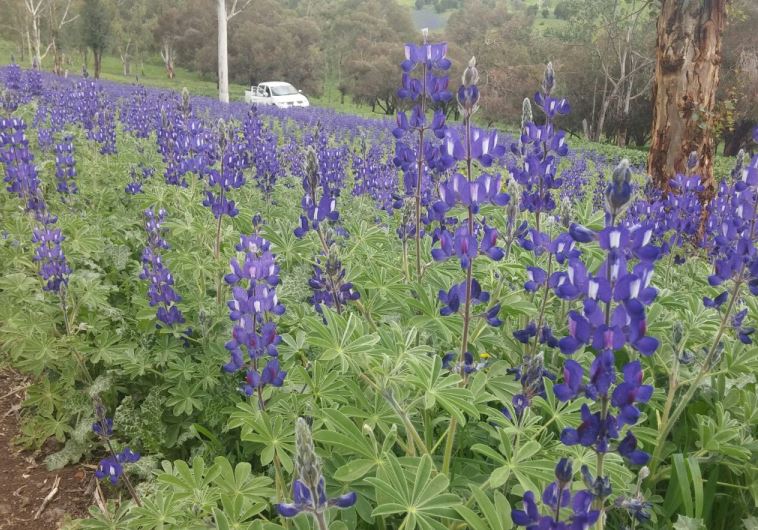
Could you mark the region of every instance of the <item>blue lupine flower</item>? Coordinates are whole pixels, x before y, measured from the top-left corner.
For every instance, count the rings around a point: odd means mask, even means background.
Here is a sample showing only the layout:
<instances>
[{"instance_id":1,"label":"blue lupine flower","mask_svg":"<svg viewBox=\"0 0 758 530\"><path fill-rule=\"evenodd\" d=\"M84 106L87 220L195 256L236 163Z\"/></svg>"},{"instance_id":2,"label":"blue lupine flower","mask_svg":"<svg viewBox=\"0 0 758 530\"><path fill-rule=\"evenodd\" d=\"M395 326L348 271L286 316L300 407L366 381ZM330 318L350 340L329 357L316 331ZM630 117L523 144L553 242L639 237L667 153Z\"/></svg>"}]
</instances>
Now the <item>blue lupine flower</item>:
<instances>
[{"instance_id":1,"label":"blue lupine flower","mask_svg":"<svg viewBox=\"0 0 758 530\"><path fill-rule=\"evenodd\" d=\"M440 43L432 44L425 41L423 44L407 43L405 46L405 60L401 66L405 72L409 72L419 64L423 64L429 69L448 70L452 63L446 58L447 48L447 43Z\"/></svg>"},{"instance_id":2,"label":"blue lupine flower","mask_svg":"<svg viewBox=\"0 0 758 530\"><path fill-rule=\"evenodd\" d=\"M527 491L523 497L523 510L512 509L511 514L512 522L517 526L524 526L529 530L585 530L590 528L600 516L600 512L592 507L594 496L590 491L581 490L572 495L571 488L573 473L570 460L563 458L558 462L555 471L556 480L548 485L543 492L541 500L544 506L549 509L549 515L542 515L538 506L533 492ZM561 517L561 509L572 506L571 512L565 519Z\"/></svg>"},{"instance_id":3,"label":"blue lupine flower","mask_svg":"<svg viewBox=\"0 0 758 530\"><path fill-rule=\"evenodd\" d=\"M279 178L284 175L284 169L281 162L278 150L278 137L271 128L266 128L255 107L248 114L243 123L243 135L247 142L247 150L249 154L248 164L255 167L255 178L256 184L266 196L270 197Z\"/></svg>"},{"instance_id":4,"label":"blue lupine flower","mask_svg":"<svg viewBox=\"0 0 758 530\"><path fill-rule=\"evenodd\" d=\"M103 418L97 421L92 424L92 430L99 436L103 438L109 438L113 433L113 418Z\"/></svg>"},{"instance_id":5,"label":"blue lupine flower","mask_svg":"<svg viewBox=\"0 0 758 530\"><path fill-rule=\"evenodd\" d=\"M744 326L743 323L748 311L746 308L734 314L732 318L732 327L736 330L739 340L744 344L752 344L752 340L750 336L755 332L755 328L751 326Z\"/></svg>"},{"instance_id":6,"label":"blue lupine flower","mask_svg":"<svg viewBox=\"0 0 758 530\"><path fill-rule=\"evenodd\" d=\"M517 368L509 369L508 372L514 375L516 380L520 382L522 388L520 393L513 396L512 401L516 414L520 417L524 409L531 405L533 397L545 397L544 378L555 381L555 375L545 369L543 356L541 353L536 355L525 355L521 365Z\"/></svg>"},{"instance_id":7,"label":"blue lupine flower","mask_svg":"<svg viewBox=\"0 0 758 530\"><path fill-rule=\"evenodd\" d=\"M573 360L568 360L564 362L563 373L563 383L555 385L553 389L556 396L560 401L564 402L577 397L583 388L583 369L580 364Z\"/></svg>"},{"instance_id":8,"label":"blue lupine flower","mask_svg":"<svg viewBox=\"0 0 758 530\"><path fill-rule=\"evenodd\" d=\"M182 299L174 289L174 279L169 269L165 266L160 251L170 248L164 237L166 230L163 226L167 212L161 209L156 213L152 207L144 211L145 221L145 228L148 238L147 246L143 249L142 258L143 268L139 278L149 280L148 295L150 306L158 306L156 313L157 319L168 327L185 322L185 318L176 303Z\"/></svg>"},{"instance_id":9,"label":"blue lupine flower","mask_svg":"<svg viewBox=\"0 0 758 530\"><path fill-rule=\"evenodd\" d=\"M320 224L327 220L333 222L339 220L339 213L336 208L336 189L331 187L329 180L321 171L317 151L310 145L306 152L306 165L305 174L302 181L303 188L305 192L301 202L303 213L300 218L301 226L295 229L294 233L298 238L302 238L308 230L312 229L318 231Z\"/></svg>"},{"instance_id":10,"label":"blue lupine flower","mask_svg":"<svg viewBox=\"0 0 758 530\"><path fill-rule=\"evenodd\" d=\"M243 170L248 164L247 145L235 130L230 130L221 122L220 130L221 140L221 155L220 168L210 167L205 168L204 173L207 184L203 205L210 208L215 218L219 219L223 216L235 217L238 213L234 201L230 200L228 196L232 189L238 189L246 183Z\"/></svg>"},{"instance_id":11,"label":"blue lupine flower","mask_svg":"<svg viewBox=\"0 0 758 530\"><path fill-rule=\"evenodd\" d=\"M108 478L113 485L116 485L124 472L124 464L137 462L140 458L140 454L132 451L129 447L125 447L121 452L117 453L115 457L109 456L100 461L94 475L101 480Z\"/></svg>"},{"instance_id":12,"label":"blue lupine flower","mask_svg":"<svg viewBox=\"0 0 758 530\"><path fill-rule=\"evenodd\" d=\"M58 192L65 194L74 194L78 192L76 184L73 180L76 176L76 165L74 157L74 152L73 139L69 134L63 138L62 142L55 146L55 156L57 187Z\"/></svg>"},{"instance_id":13,"label":"blue lupine flower","mask_svg":"<svg viewBox=\"0 0 758 530\"><path fill-rule=\"evenodd\" d=\"M647 403L652 396L653 388L651 385L642 385L643 375L641 365L639 361L634 361L627 364L623 369L624 381L615 387L612 395L611 404L619 409L619 425L627 424L632 425L636 424L641 412L635 407L635 403Z\"/></svg>"},{"instance_id":14,"label":"blue lupine flower","mask_svg":"<svg viewBox=\"0 0 758 530\"><path fill-rule=\"evenodd\" d=\"M71 272L68 262L62 249L61 244L65 239L60 229L44 226L39 228L35 228L33 232L32 243L38 243L33 259L40 267L40 274L45 282L44 290L52 292L60 292L62 288L68 284L68 278Z\"/></svg>"},{"instance_id":15,"label":"blue lupine flower","mask_svg":"<svg viewBox=\"0 0 758 530\"><path fill-rule=\"evenodd\" d=\"M231 272L225 276L226 283L232 286L232 299L228 303L230 319L234 322L231 339L225 345L231 356L230 362L223 367L228 373L245 370L245 382L240 389L248 396L257 394L260 408L264 408L263 389L268 385L278 388L282 385L287 372L280 368L277 346L281 341L273 318L284 313L285 309L278 299L275 289L279 282L279 268L276 262L276 257L270 250L270 242L257 234L261 220L255 217L253 222L256 232L250 236L241 236L236 250L245 255L242 259L235 257L230 262Z\"/></svg>"},{"instance_id":16,"label":"blue lupine flower","mask_svg":"<svg viewBox=\"0 0 758 530\"><path fill-rule=\"evenodd\" d=\"M328 255L318 258L313 267L313 275L309 281L309 285L313 292L310 301L314 306L317 312L322 313L322 306L333 307L340 311L350 301L358 300L361 294L354 289L352 282L345 281L346 271L332 249L333 245L329 245L330 251Z\"/></svg>"},{"instance_id":17,"label":"blue lupine flower","mask_svg":"<svg viewBox=\"0 0 758 530\"><path fill-rule=\"evenodd\" d=\"M618 216L629 202L631 198L631 171L628 159L623 159L614 170L606 191L606 198L607 208L610 214L614 216Z\"/></svg>"}]
</instances>

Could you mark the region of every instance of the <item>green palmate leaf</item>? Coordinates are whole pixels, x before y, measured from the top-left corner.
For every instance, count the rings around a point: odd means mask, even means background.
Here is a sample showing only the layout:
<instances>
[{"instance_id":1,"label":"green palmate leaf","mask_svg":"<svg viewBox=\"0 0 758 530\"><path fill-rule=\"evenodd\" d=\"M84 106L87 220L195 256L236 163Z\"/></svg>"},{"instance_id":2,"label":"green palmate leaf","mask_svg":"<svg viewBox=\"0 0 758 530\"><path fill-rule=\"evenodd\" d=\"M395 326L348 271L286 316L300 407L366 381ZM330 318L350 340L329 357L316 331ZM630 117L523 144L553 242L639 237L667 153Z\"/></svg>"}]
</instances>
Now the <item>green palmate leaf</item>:
<instances>
[{"instance_id":1,"label":"green palmate leaf","mask_svg":"<svg viewBox=\"0 0 758 530\"><path fill-rule=\"evenodd\" d=\"M540 443L534 440L527 441L518 446L513 446L510 441L509 436L504 430L499 430L500 442L497 451L488 446L477 444L471 447L473 451L484 455L501 465L491 473L489 481L491 487L496 488L505 484L513 477L524 490L539 491L538 485L548 483L553 480L554 472L554 462L548 459L532 458L541 451L542 447Z\"/></svg>"},{"instance_id":2,"label":"green palmate leaf","mask_svg":"<svg viewBox=\"0 0 758 530\"><path fill-rule=\"evenodd\" d=\"M260 455L261 465L265 466L270 464L277 458L285 470L291 473L293 469L292 455L295 451L294 438L294 424L281 416L272 416L265 412L258 410L256 405L249 402L242 402L237 405L237 409L231 414L228 424L230 428L242 428L241 440L261 444Z\"/></svg>"},{"instance_id":3,"label":"green palmate leaf","mask_svg":"<svg viewBox=\"0 0 758 530\"><path fill-rule=\"evenodd\" d=\"M327 326L325 326L316 319L310 319L309 324L309 343L320 351L319 359L323 361L339 360L343 372L347 371L351 363L358 359L370 354L370 351L379 340L377 335L367 333L357 316L351 313L346 317L329 310L324 310L324 316L327 320Z\"/></svg>"},{"instance_id":4,"label":"green palmate leaf","mask_svg":"<svg viewBox=\"0 0 758 530\"><path fill-rule=\"evenodd\" d=\"M706 526L701 519L692 518L679 514L677 521L673 525L673 530L706 530Z\"/></svg>"},{"instance_id":5,"label":"green palmate leaf","mask_svg":"<svg viewBox=\"0 0 758 530\"><path fill-rule=\"evenodd\" d=\"M145 528L165 528L179 525L185 509L182 504L171 491L165 492L160 490L154 495L142 499L142 506L134 509L131 514L135 517L136 523Z\"/></svg>"},{"instance_id":6,"label":"green palmate leaf","mask_svg":"<svg viewBox=\"0 0 758 530\"><path fill-rule=\"evenodd\" d=\"M82 346L81 350L88 362L97 363L102 361L111 363L114 355L125 355L134 350L137 345L124 341L124 337L117 335L113 330L107 329L95 335L93 343L88 342ZM154 318L154 311L152 315Z\"/></svg>"},{"instance_id":7,"label":"green palmate leaf","mask_svg":"<svg viewBox=\"0 0 758 530\"><path fill-rule=\"evenodd\" d=\"M227 458L217 457L214 464L217 472L216 476L212 479L214 484L219 488L221 495L221 501L225 508L227 503L235 508L230 512L241 516L243 521L261 512L267 507L269 498L275 493L271 487L272 481L269 477L261 476L257 477L251 474L251 465L246 462L238 463L233 470Z\"/></svg>"},{"instance_id":8,"label":"green palmate leaf","mask_svg":"<svg viewBox=\"0 0 758 530\"><path fill-rule=\"evenodd\" d=\"M408 380L424 392L424 406L428 410L438 405L442 407L462 425L466 422L465 413L474 418L478 418L479 413L470 390L460 386L461 380L457 374L442 374L442 362L439 356L432 357L415 357L410 364L415 374Z\"/></svg>"},{"instance_id":9,"label":"green palmate leaf","mask_svg":"<svg viewBox=\"0 0 758 530\"><path fill-rule=\"evenodd\" d=\"M353 482L360 479L366 475L377 466L376 460L370 459L366 459L356 458L336 469L333 475L333 478L338 481L345 482Z\"/></svg>"},{"instance_id":10,"label":"green palmate leaf","mask_svg":"<svg viewBox=\"0 0 758 530\"><path fill-rule=\"evenodd\" d=\"M18 349L11 352L14 363L20 370L38 375L42 373L45 369L55 366L66 355L60 341L56 340L55 337L46 335L34 335L24 340L22 349Z\"/></svg>"},{"instance_id":11,"label":"green palmate leaf","mask_svg":"<svg viewBox=\"0 0 758 530\"><path fill-rule=\"evenodd\" d=\"M210 511L216 504L218 497L218 491L210 485L220 473L220 468L212 466L207 469L201 456L192 460L192 468L183 460L176 460L173 465L167 461L162 463L164 472L158 475L158 482L171 486L176 499L190 502L206 511Z\"/></svg>"},{"instance_id":12,"label":"green palmate leaf","mask_svg":"<svg viewBox=\"0 0 758 530\"><path fill-rule=\"evenodd\" d=\"M293 384L302 389L301 394L311 396L321 407L326 408L349 402L352 398L349 390L346 385L345 378L334 377L334 362L314 361L309 371L299 365L290 371L289 379Z\"/></svg>"},{"instance_id":13,"label":"green palmate leaf","mask_svg":"<svg viewBox=\"0 0 758 530\"><path fill-rule=\"evenodd\" d=\"M459 505L455 507L456 510L471 528L473 530L510 530L512 527L511 512L510 504L502 493L496 491L494 495L494 501L490 500L483 490L477 487L473 487L471 491L473 498L475 499L481 515L464 505Z\"/></svg>"},{"instance_id":14,"label":"green palmate leaf","mask_svg":"<svg viewBox=\"0 0 758 530\"><path fill-rule=\"evenodd\" d=\"M0 291L2 291L4 295L10 295L19 300L27 296L29 292L34 292L38 287L38 280L31 276L21 273L15 273L2 276L0 276Z\"/></svg>"},{"instance_id":15,"label":"green palmate leaf","mask_svg":"<svg viewBox=\"0 0 758 530\"><path fill-rule=\"evenodd\" d=\"M118 507L114 501L109 500L105 506L105 512L96 506L90 507L89 512L91 518L83 520L79 524L80 528L88 530L122 530L129 527L130 523L134 520L134 514L131 513L132 506L128 503L122 503ZM148 524L146 527L154 528L157 526Z\"/></svg>"},{"instance_id":16,"label":"green palmate leaf","mask_svg":"<svg viewBox=\"0 0 758 530\"><path fill-rule=\"evenodd\" d=\"M536 313L537 309L535 305L521 293L514 291L504 295L501 303L502 305L501 315L510 315L514 316L523 315L532 315Z\"/></svg>"},{"instance_id":17,"label":"green palmate leaf","mask_svg":"<svg viewBox=\"0 0 758 530\"><path fill-rule=\"evenodd\" d=\"M418 344L418 338L419 330L415 328L406 329L396 322L391 322L381 328L378 332L381 338L380 342L374 350L392 359L395 364L399 366L407 359L429 354L433 349L429 345L423 344Z\"/></svg>"},{"instance_id":18,"label":"green palmate leaf","mask_svg":"<svg viewBox=\"0 0 758 530\"><path fill-rule=\"evenodd\" d=\"M65 404L66 394L69 388L61 381L51 382L48 377L43 377L40 381L30 386L27 392L26 398L24 402L24 407L35 407L41 415L50 416L56 410L62 409Z\"/></svg>"},{"instance_id":19,"label":"green palmate leaf","mask_svg":"<svg viewBox=\"0 0 758 530\"><path fill-rule=\"evenodd\" d=\"M447 492L449 481L447 477L434 471L431 457L426 455L420 459L414 475L402 467L396 457L389 455L388 464L381 469L377 477L365 479L375 487L378 505L372 512L372 517L405 514L401 526L408 530L412 530L418 527L422 529L446 529L445 525L438 521L439 518L455 518L455 508L459 503L459 498L455 495Z\"/></svg>"},{"instance_id":20,"label":"green palmate leaf","mask_svg":"<svg viewBox=\"0 0 758 530\"><path fill-rule=\"evenodd\" d=\"M331 409L324 409L322 413L326 422L328 430L324 429L318 431L313 434L315 440L335 446L345 451L349 454L358 454L369 459L377 457L377 449L361 432L349 418L337 410Z\"/></svg>"},{"instance_id":21,"label":"green palmate leaf","mask_svg":"<svg viewBox=\"0 0 758 530\"><path fill-rule=\"evenodd\" d=\"M309 241L297 238L290 227L286 227L282 222L277 221L276 223L269 225L264 225L262 232L263 237L270 241L272 246L272 251L282 258L285 267L290 268L291 264L300 261L305 261L311 254Z\"/></svg>"},{"instance_id":22,"label":"green palmate leaf","mask_svg":"<svg viewBox=\"0 0 758 530\"><path fill-rule=\"evenodd\" d=\"M166 404L173 407L173 411L174 415L186 414L189 415L195 410L202 410L204 406L205 393L201 391L199 385L191 385L187 383L181 383L176 386L170 387L169 392L170 396L166 399Z\"/></svg>"},{"instance_id":23,"label":"green palmate leaf","mask_svg":"<svg viewBox=\"0 0 758 530\"><path fill-rule=\"evenodd\" d=\"M324 409L322 412L326 421L326 428L314 432L313 436L316 441L332 446L349 457L350 461L338 468L333 475L336 480L350 482L360 479L377 466L381 467L385 461L384 451L377 446L372 434L371 440L366 437L347 416L334 409ZM356 454L363 458L355 458Z\"/></svg>"}]
</instances>

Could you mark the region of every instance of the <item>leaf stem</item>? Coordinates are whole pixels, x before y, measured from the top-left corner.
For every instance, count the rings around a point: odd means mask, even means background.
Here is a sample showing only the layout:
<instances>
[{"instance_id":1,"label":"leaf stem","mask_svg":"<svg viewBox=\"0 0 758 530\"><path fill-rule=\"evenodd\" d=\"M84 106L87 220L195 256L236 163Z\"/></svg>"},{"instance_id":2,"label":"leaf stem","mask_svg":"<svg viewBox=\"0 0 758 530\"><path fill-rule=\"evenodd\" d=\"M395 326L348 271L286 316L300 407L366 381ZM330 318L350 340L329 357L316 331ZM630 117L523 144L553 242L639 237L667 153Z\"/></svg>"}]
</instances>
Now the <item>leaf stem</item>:
<instances>
[{"instance_id":1,"label":"leaf stem","mask_svg":"<svg viewBox=\"0 0 758 530\"><path fill-rule=\"evenodd\" d=\"M470 258L466 271L466 288L463 318L463 325L461 345L458 362L461 378L461 386L465 386L469 380L465 368L465 355L467 351L471 316L472 290L472 271L474 258ZM442 473L448 474L450 467L457 426L457 418L451 416L447 433L447 437L443 456ZM466 145L466 174L469 184L472 179L471 130L470 114L466 114L464 118ZM469 205L467 223L469 237L474 235L474 216L473 209Z\"/></svg>"},{"instance_id":2,"label":"leaf stem","mask_svg":"<svg viewBox=\"0 0 758 530\"><path fill-rule=\"evenodd\" d=\"M423 273L421 263L421 192L424 170L423 146L425 127L422 125L418 130L417 163L417 179L415 193L415 234L416 265L417 281L420 282ZM420 113L423 117L426 112L426 86L427 68L425 60L422 66L422 89L420 97Z\"/></svg>"}]
</instances>

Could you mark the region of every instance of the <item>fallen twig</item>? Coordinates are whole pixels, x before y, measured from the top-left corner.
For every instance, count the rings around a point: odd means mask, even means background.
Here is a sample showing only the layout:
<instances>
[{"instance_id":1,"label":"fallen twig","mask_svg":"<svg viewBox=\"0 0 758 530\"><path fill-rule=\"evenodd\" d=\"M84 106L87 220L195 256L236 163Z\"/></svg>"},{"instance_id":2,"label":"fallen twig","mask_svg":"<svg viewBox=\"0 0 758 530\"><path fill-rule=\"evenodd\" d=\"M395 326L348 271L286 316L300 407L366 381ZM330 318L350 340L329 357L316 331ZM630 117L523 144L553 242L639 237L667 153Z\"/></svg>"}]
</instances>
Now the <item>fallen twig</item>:
<instances>
[{"instance_id":1,"label":"fallen twig","mask_svg":"<svg viewBox=\"0 0 758 530\"><path fill-rule=\"evenodd\" d=\"M22 385L17 387L13 389L9 392L1 396L0 395L0 400L2 400L10 396L27 389L29 386L28 382L27 384Z\"/></svg>"},{"instance_id":2,"label":"fallen twig","mask_svg":"<svg viewBox=\"0 0 758 530\"><path fill-rule=\"evenodd\" d=\"M103 514L107 514L108 512L104 499L100 485L99 481L95 480L95 485L94 498L95 502Z\"/></svg>"},{"instance_id":3,"label":"fallen twig","mask_svg":"<svg viewBox=\"0 0 758 530\"><path fill-rule=\"evenodd\" d=\"M36 512L33 518L38 519L41 514L49 503L55 496L57 494L60 481L60 477L56 475L51 491L48 494L43 500L42 503Z\"/></svg>"}]
</instances>

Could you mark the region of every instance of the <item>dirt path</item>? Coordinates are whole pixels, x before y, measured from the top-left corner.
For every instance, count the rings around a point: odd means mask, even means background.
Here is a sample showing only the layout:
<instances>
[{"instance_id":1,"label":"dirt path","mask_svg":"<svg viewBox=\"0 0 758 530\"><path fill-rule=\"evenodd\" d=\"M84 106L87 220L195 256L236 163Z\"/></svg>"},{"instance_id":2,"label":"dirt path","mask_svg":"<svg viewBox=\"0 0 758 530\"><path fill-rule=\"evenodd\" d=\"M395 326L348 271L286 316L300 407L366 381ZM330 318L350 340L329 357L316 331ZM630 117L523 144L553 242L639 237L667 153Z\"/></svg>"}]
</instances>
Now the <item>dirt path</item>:
<instances>
[{"instance_id":1,"label":"dirt path","mask_svg":"<svg viewBox=\"0 0 758 530\"><path fill-rule=\"evenodd\" d=\"M56 530L67 520L84 516L93 499L92 494L85 491L92 477L92 472L80 466L69 466L60 470L48 471L43 462L44 458L48 453L44 449L33 453L19 450L12 442L19 429L19 412L26 388L26 380L16 373L6 369L0 372L0 530ZM53 488L57 476L60 480L57 494L49 501L41 515L35 520L35 514Z\"/></svg>"}]
</instances>

